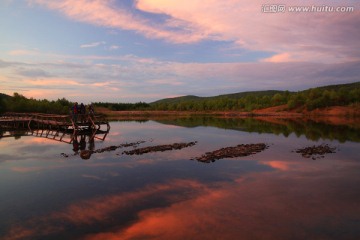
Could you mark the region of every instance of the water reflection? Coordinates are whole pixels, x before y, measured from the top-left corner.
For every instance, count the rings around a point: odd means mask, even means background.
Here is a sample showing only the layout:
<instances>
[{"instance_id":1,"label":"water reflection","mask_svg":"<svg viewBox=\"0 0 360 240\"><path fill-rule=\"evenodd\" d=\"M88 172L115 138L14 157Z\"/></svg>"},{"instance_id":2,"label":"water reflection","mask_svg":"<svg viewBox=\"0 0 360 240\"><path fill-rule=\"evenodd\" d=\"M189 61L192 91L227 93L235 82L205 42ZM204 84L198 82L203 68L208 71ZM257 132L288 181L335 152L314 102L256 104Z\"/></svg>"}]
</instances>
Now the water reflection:
<instances>
[{"instance_id":1,"label":"water reflection","mask_svg":"<svg viewBox=\"0 0 360 240\"><path fill-rule=\"evenodd\" d=\"M291 150L315 144L303 134L298 137L294 134L273 133L275 128L263 128L269 121L243 119L226 127L181 127L169 120L166 125L153 121L141 122L111 122L111 130L104 141L98 141L90 135L64 136L68 144L34 134L28 137L22 137L15 140L14 136L1 138L0 169L0 239L7 239L293 239L360 239L360 194L358 190L360 183L360 164L358 156L359 143L351 140L344 143L334 140L322 140L335 146L340 150L316 161L306 159ZM82 150L95 151L122 143L153 139L142 143L143 147L178 142L198 141L196 145L180 150L147 153L143 155L121 155L117 150L95 154L86 162L79 159ZM269 144L269 149L252 155L216 161L212 164L202 164L188 160L209 151L239 144L265 142ZM72 149L77 150L76 161L70 161L59 155L60 151L75 153ZM282 119L273 119L270 126L282 127ZM25 141L30 138L38 141ZM93 147L90 138L95 141Z\"/></svg>"},{"instance_id":2,"label":"water reflection","mask_svg":"<svg viewBox=\"0 0 360 240\"><path fill-rule=\"evenodd\" d=\"M360 180L356 175L356 170L345 169L335 177L327 173L317 177L312 174L288 174L262 173L252 176L235 179L231 182L219 182L215 184L210 184L192 180L171 179L166 183L150 184L132 191L116 194L106 195L84 200L76 201L61 209L52 211L48 214L41 217L30 219L12 227L5 239L16 239L19 235L26 239L30 239L42 236L48 236L52 239L69 236L68 230L73 229L72 237L79 236L83 239L188 239L323 239L357 239L360 233L359 226L359 208L354 200L360 198L360 193L355 189ZM76 231L88 233L84 235L77 235Z\"/></svg>"},{"instance_id":3,"label":"water reflection","mask_svg":"<svg viewBox=\"0 0 360 240\"><path fill-rule=\"evenodd\" d=\"M33 136L39 138L44 138L55 141L72 145L73 155L79 155L82 159L86 160L90 158L95 149L95 139L102 141L104 141L109 132L110 131L103 131L95 130L91 131L87 130L76 131L74 132L64 131L57 129L34 129L30 130L26 129L13 129L9 130L4 130L0 131L0 139L5 138L13 138L16 140L18 140L25 136ZM69 156L64 153L60 154L67 157Z\"/></svg>"},{"instance_id":4,"label":"water reflection","mask_svg":"<svg viewBox=\"0 0 360 240\"><path fill-rule=\"evenodd\" d=\"M82 159L86 160L90 158L93 151L94 151L95 147L95 140L94 142L95 135L93 134L81 134L75 133L72 137L72 143L74 155L78 155L79 154ZM88 150L86 147L87 143L88 145Z\"/></svg>"},{"instance_id":5,"label":"water reflection","mask_svg":"<svg viewBox=\"0 0 360 240\"><path fill-rule=\"evenodd\" d=\"M25 129L13 129L9 130L1 129L0 127L0 139L3 138L13 137L15 140L19 139L23 136L27 136L31 135L31 132L29 130Z\"/></svg>"},{"instance_id":6,"label":"water reflection","mask_svg":"<svg viewBox=\"0 0 360 240\"><path fill-rule=\"evenodd\" d=\"M293 133L299 137L304 135L307 139L317 141L321 139L336 140L343 142L349 141L360 142L360 119L351 119L343 118L336 121L328 121L328 119L304 118L286 118L288 119L280 118L263 117L253 118L229 118L207 117L187 117L189 118L167 119L155 120L158 122L164 124L174 125L192 128L200 126L208 126L241 131L263 133L270 133L278 135L281 134L286 137Z\"/></svg>"}]
</instances>

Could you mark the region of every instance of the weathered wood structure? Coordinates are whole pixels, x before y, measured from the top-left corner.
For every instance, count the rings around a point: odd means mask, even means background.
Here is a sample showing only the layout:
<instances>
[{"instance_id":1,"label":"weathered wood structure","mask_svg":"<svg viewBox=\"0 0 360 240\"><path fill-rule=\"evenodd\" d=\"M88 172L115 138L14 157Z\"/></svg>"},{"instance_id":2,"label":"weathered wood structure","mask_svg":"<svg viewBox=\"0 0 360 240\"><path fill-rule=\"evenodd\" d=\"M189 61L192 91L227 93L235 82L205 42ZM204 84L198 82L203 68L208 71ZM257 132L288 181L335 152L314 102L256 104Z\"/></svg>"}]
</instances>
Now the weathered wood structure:
<instances>
[{"instance_id":1,"label":"weathered wood structure","mask_svg":"<svg viewBox=\"0 0 360 240\"><path fill-rule=\"evenodd\" d=\"M71 131L73 132L86 130L97 131L99 130L107 132L110 130L110 126L108 122L103 115L87 114L65 115L48 114L36 113L4 113L0 118L0 129L12 128L16 129L18 128L39 129L47 129L63 131ZM104 127L107 129L100 129Z\"/></svg>"}]
</instances>

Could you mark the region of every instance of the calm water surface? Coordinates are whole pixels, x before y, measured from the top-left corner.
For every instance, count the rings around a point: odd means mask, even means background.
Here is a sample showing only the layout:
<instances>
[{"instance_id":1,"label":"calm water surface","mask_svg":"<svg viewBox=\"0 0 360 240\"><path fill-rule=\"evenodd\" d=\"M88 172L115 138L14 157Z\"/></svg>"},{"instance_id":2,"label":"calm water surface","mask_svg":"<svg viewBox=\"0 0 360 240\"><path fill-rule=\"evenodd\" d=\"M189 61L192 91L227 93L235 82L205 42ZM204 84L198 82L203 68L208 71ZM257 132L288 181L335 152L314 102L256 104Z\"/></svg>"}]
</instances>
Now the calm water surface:
<instances>
[{"instance_id":1,"label":"calm water surface","mask_svg":"<svg viewBox=\"0 0 360 240\"><path fill-rule=\"evenodd\" d=\"M284 121L276 120L272 123L247 119L235 119L190 118L186 119L152 121L113 121L108 135L98 135L93 143L89 143L89 136L84 137L86 148L99 149L130 142L145 141L137 148L164 144L197 141L195 146L177 150L129 156L121 153L134 147L123 148L92 154L89 160L84 160L73 149L79 147L70 142L71 136L64 136L63 142L32 135L25 131L14 136L11 132L2 131L0 141L0 239L360 239L360 128L356 126L335 126L308 121ZM210 151L246 143L267 143L269 148L255 155L230 159L223 159L210 163L202 163L192 159ZM304 158L293 150L319 144L327 144L336 148L336 152L315 160Z\"/></svg>"}]
</instances>

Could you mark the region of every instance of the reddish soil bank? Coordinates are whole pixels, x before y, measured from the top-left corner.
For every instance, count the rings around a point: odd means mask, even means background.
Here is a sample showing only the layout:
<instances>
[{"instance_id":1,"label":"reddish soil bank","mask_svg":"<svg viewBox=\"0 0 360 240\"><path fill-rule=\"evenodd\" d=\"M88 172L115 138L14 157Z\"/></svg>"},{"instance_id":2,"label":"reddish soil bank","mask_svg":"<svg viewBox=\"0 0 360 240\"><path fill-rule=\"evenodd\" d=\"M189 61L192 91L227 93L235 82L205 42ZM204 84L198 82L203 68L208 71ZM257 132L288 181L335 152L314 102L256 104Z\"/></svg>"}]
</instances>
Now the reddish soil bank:
<instances>
[{"instance_id":1,"label":"reddish soil bank","mask_svg":"<svg viewBox=\"0 0 360 240\"><path fill-rule=\"evenodd\" d=\"M308 111L305 109L298 109L290 111L284 111L286 106L278 106L276 107L268 108L254 111L255 115L255 118L264 121L277 124L286 124L285 120L291 118L295 121L298 119L304 120L308 119L317 122L321 122L333 125L346 125L351 126L356 128L360 128L360 108L356 107L344 106L337 106L329 107L321 109L316 109L312 111Z\"/></svg>"},{"instance_id":2,"label":"reddish soil bank","mask_svg":"<svg viewBox=\"0 0 360 240\"><path fill-rule=\"evenodd\" d=\"M256 110L253 111L254 114L260 114L269 115L294 116L298 115L307 116L307 115L314 116L360 116L360 108L356 107L346 106L336 106L328 107L320 109L316 109L311 111L309 111L303 108L300 108L288 111L287 109L286 111L286 105L282 105L280 106L279 106L267 108Z\"/></svg>"}]
</instances>

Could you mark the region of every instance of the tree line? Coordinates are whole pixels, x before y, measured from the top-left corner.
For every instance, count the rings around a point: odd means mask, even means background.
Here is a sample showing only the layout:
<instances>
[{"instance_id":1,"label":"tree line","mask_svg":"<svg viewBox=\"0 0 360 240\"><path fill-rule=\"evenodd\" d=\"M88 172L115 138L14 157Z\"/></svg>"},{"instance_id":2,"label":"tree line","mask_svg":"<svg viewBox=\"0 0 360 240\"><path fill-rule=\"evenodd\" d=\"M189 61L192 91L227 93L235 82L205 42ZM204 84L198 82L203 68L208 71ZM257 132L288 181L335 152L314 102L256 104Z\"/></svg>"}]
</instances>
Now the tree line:
<instances>
[{"instance_id":1,"label":"tree line","mask_svg":"<svg viewBox=\"0 0 360 240\"><path fill-rule=\"evenodd\" d=\"M118 103L100 102L96 102L92 105L99 107L103 107L113 111L120 111L139 110L147 110L151 107L150 106L149 104L144 102L132 103Z\"/></svg>"},{"instance_id":2,"label":"tree line","mask_svg":"<svg viewBox=\"0 0 360 240\"><path fill-rule=\"evenodd\" d=\"M320 87L298 92L293 92L285 91L272 94L248 94L245 96L237 98L226 96L220 97L200 98L187 100L186 98L178 101L160 101L153 103L137 102L139 103L119 103L97 102L93 103L94 107L103 107L113 111L146 110L183 111L227 111L231 110L242 111L251 111L257 109L265 108L282 105L286 106L288 110L298 109L302 110L306 109L311 110L333 106L360 105L360 84L350 84L349 86L337 87ZM0 95L0 113L9 112L38 112L45 113L68 114L73 103L64 98L56 100L56 101L29 99L15 92L12 97L4 95Z\"/></svg>"},{"instance_id":3,"label":"tree line","mask_svg":"<svg viewBox=\"0 0 360 240\"><path fill-rule=\"evenodd\" d=\"M1 96L0 101L0 113L9 112L21 112L25 113L32 112L46 113L59 114L68 114L73 103L64 98L54 101L50 101L45 99L39 100L31 98L29 99L22 95L14 92L13 96Z\"/></svg>"}]
</instances>

